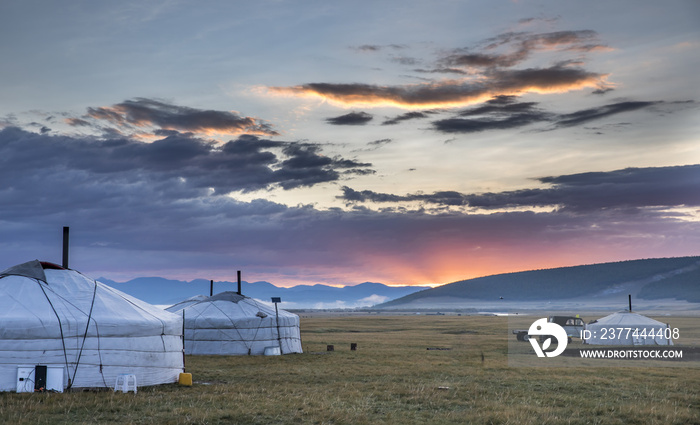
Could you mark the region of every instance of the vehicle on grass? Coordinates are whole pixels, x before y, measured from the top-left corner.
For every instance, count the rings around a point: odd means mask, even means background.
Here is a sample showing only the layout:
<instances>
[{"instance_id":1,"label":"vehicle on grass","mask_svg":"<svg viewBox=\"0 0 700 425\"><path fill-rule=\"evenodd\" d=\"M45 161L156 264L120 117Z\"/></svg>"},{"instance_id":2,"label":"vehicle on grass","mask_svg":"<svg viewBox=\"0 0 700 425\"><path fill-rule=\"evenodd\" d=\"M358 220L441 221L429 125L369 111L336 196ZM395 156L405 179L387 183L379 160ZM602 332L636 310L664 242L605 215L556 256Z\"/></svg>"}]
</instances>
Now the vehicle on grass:
<instances>
[{"instance_id":1,"label":"vehicle on grass","mask_svg":"<svg viewBox=\"0 0 700 425\"><path fill-rule=\"evenodd\" d=\"M547 321L550 323L554 323L559 325L565 330L568 337L568 342L571 342L573 336L580 339L581 331L585 329L585 324L584 320L578 316L549 316ZM528 334L528 330L523 330L521 329L512 331L518 341L528 341L530 337ZM544 336L540 336L540 340L544 339Z\"/></svg>"}]
</instances>

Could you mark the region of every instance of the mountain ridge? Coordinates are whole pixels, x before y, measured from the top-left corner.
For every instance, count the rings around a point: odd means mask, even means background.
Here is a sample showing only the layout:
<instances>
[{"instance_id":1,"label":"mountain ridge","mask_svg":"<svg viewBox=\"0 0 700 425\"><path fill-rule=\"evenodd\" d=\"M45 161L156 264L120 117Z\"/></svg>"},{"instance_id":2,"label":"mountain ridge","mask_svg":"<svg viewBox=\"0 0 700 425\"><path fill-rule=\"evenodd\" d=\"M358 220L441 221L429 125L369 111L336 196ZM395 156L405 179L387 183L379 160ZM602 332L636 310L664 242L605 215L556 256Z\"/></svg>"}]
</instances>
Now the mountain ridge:
<instances>
[{"instance_id":1,"label":"mountain ridge","mask_svg":"<svg viewBox=\"0 0 700 425\"><path fill-rule=\"evenodd\" d=\"M415 306L420 304L436 306L454 304L461 300L491 301L500 300L527 302L593 301L607 299L611 294L627 293L643 300L671 299L693 303L700 303L700 256L632 260L506 273L453 282L434 288L427 289L375 306L379 308L398 308L402 306Z\"/></svg>"},{"instance_id":2,"label":"mountain ridge","mask_svg":"<svg viewBox=\"0 0 700 425\"><path fill-rule=\"evenodd\" d=\"M273 297L282 297L282 308L294 309L323 308L346 308L369 307L375 304L400 297L427 288L422 286L403 286L395 287L373 282L364 282L355 286L335 287L321 284L309 285L299 285L287 288L278 286L266 281L247 282L241 281L241 294L268 302ZM158 277L138 277L125 282L117 282L101 276L98 280L112 287L149 303L159 305L171 305L197 295L209 295L211 282L203 279L196 279L189 282ZM237 282L217 281L213 284L213 293L238 290Z\"/></svg>"},{"instance_id":3,"label":"mountain ridge","mask_svg":"<svg viewBox=\"0 0 700 425\"><path fill-rule=\"evenodd\" d=\"M281 297L283 309L325 309L371 307L381 309L420 308L461 308L496 309L505 305L516 308L527 303L603 303L614 298L618 304L626 301L628 293L641 300L673 299L690 303L700 303L700 256L632 260L505 273L457 281L433 288L422 286L390 286L374 282L364 282L353 286L335 287L321 284L278 287L268 281L242 282L242 294L268 302L271 297ZM209 295L210 280L196 279L189 282L158 277L139 277L126 282L117 282L104 278L97 279L106 284L152 304L171 305L196 295ZM237 282L219 281L214 283L214 293L237 290Z\"/></svg>"}]
</instances>

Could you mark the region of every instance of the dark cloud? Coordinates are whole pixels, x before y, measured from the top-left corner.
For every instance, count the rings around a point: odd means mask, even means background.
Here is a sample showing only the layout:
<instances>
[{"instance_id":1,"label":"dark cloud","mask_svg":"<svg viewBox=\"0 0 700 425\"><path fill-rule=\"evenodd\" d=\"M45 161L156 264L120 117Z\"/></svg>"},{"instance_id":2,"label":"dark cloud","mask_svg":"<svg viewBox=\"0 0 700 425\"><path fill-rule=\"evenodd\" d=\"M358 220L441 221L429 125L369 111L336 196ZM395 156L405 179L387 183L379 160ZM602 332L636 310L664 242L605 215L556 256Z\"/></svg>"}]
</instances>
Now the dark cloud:
<instances>
[{"instance_id":1,"label":"dark cloud","mask_svg":"<svg viewBox=\"0 0 700 425\"><path fill-rule=\"evenodd\" d=\"M485 74L493 81L492 85L495 91L514 92L527 91L527 88L535 88L542 91L555 91L559 88L574 89L582 88L594 81L600 81L603 76L601 74L585 71L584 69L572 67L566 67L558 65L546 68L530 68L518 70L497 70L491 71Z\"/></svg>"},{"instance_id":2,"label":"dark cloud","mask_svg":"<svg viewBox=\"0 0 700 425\"><path fill-rule=\"evenodd\" d=\"M408 112L386 120L381 125L394 125L404 121L416 119L426 118L430 116L431 112L423 112L416 111L412 112Z\"/></svg>"},{"instance_id":3,"label":"dark cloud","mask_svg":"<svg viewBox=\"0 0 700 425\"><path fill-rule=\"evenodd\" d=\"M147 185L163 187L164 193L205 193L224 194L234 191L248 192L277 186L288 189L339 180L339 172L357 169L359 174L372 165L340 157L323 156L320 146L308 143L273 141L250 135L243 135L222 145L185 135L174 133L149 144L125 138L98 140L88 138L54 137L25 132L16 128L8 128L0 131L0 152L2 156L2 180L12 187L12 183L42 185L34 178L55 179L64 183L66 187L61 192L77 190L87 184L96 185L100 182L120 181L127 187L132 184L136 187ZM41 196L41 191L27 189L28 192ZM72 178L76 181L65 181Z\"/></svg>"},{"instance_id":4,"label":"dark cloud","mask_svg":"<svg viewBox=\"0 0 700 425\"><path fill-rule=\"evenodd\" d=\"M66 118L66 123L72 126L77 127L87 127L92 125L92 123L84 119L78 118Z\"/></svg>"},{"instance_id":5,"label":"dark cloud","mask_svg":"<svg viewBox=\"0 0 700 425\"><path fill-rule=\"evenodd\" d=\"M11 256L3 255L6 267L29 258L52 259L51 231L70 224L75 235L75 267L87 271L106 266L118 274L122 270L167 270L213 268L227 269L233 257L238 264L259 264L261 260L282 266L292 257L274 254L258 255L263 249L287 251L285 246L301 246L304 235L317 239L302 228L319 213L306 207L290 208L264 200L241 202L225 195L231 191L249 191L279 187L290 189L340 180L346 174L360 175L371 171L367 164L344 158L324 156L321 146L309 143L273 141L246 134L222 145L174 133L153 143L145 143L125 138L103 140L32 133L14 127L0 130L0 215L4 223L0 230L0 250L5 253L9 243L18 245Z\"/></svg>"},{"instance_id":6,"label":"dark cloud","mask_svg":"<svg viewBox=\"0 0 700 425\"><path fill-rule=\"evenodd\" d=\"M359 46L353 48L357 50L364 52L377 52L382 50L388 48L395 50L399 50L407 48L405 45L394 44L384 45L374 45L366 44Z\"/></svg>"},{"instance_id":7,"label":"dark cloud","mask_svg":"<svg viewBox=\"0 0 700 425\"><path fill-rule=\"evenodd\" d=\"M412 70L415 72L422 73L440 73L453 74L468 75L469 73L468 72L461 69L455 68L447 68L441 67L443 68L423 69L416 69Z\"/></svg>"},{"instance_id":8,"label":"dark cloud","mask_svg":"<svg viewBox=\"0 0 700 425\"><path fill-rule=\"evenodd\" d=\"M559 176L544 177L537 179L541 182L554 185L552 190L562 199L564 207L578 211L609 208L673 207L678 206L696 207L700 205L700 191L696 189L700 186L700 165L688 165L686 166L642 168L630 168L608 172L593 172Z\"/></svg>"},{"instance_id":9,"label":"dark cloud","mask_svg":"<svg viewBox=\"0 0 700 425\"><path fill-rule=\"evenodd\" d=\"M342 199L353 202L399 202L407 200L404 197L397 195L379 193L367 190L361 191L357 191L344 185L342 189L343 191Z\"/></svg>"},{"instance_id":10,"label":"dark cloud","mask_svg":"<svg viewBox=\"0 0 700 425\"><path fill-rule=\"evenodd\" d=\"M343 188L344 198L349 201L394 204L414 199L426 206L425 211L390 208L378 212L368 208L320 210L308 205L290 207L259 198L245 203L223 195L227 190L309 185L351 172L372 172L351 159L324 156L320 144L274 141L245 134L223 145L172 132L156 143L148 144L124 138L102 140L31 133L11 127L0 131L0 250L5 267L35 258L60 262L61 226L71 225L71 266L93 277L105 276L116 280L155 275L186 280L231 278L232 270L243 270L245 275L279 284L310 282L345 284L374 279L388 283L444 283L446 278L432 273L453 264L456 270L467 270L497 258L505 258L498 271L515 271L541 266L541 258L567 265L573 255L581 263L666 255L685 255L700 243L697 223L662 210L666 206L698 206L699 166L622 170L606 173L585 173L540 178L537 182L550 187L493 194L466 195L452 190L402 196ZM556 212L496 212L492 209L508 205L524 207L551 203L560 207ZM479 213L452 211L445 206L469 207L479 201L486 206Z\"/></svg>"},{"instance_id":11,"label":"dark cloud","mask_svg":"<svg viewBox=\"0 0 700 425\"><path fill-rule=\"evenodd\" d=\"M607 172L595 172L537 178L540 183L551 185L551 188L536 188L494 193L464 194L452 191L443 191L430 194L417 194L397 195L367 191L357 191L348 187L343 187L343 194L340 198L350 202L394 203L405 202L422 202L447 206L465 206L484 209L555 207L561 212L568 211L578 213L595 211L618 210L634 211L641 208L700 207L700 165L683 166L650 168L631 168Z\"/></svg>"},{"instance_id":12,"label":"dark cloud","mask_svg":"<svg viewBox=\"0 0 700 425\"><path fill-rule=\"evenodd\" d=\"M486 131L519 128L538 123L551 125L555 128L577 126L623 113L646 109L661 105L668 106L666 113L672 113L678 108L694 104L694 102L626 101L603 105L566 114L558 114L540 109L537 102L519 102L517 96L500 95L488 100L481 106L460 111L455 117L435 121L431 124L435 130L445 133L472 133Z\"/></svg>"},{"instance_id":13,"label":"dark cloud","mask_svg":"<svg viewBox=\"0 0 700 425\"><path fill-rule=\"evenodd\" d=\"M353 112L343 115L336 117L326 119L326 123L327 122L334 125L365 125L374 118L370 113L362 112Z\"/></svg>"},{"instance_id":14,"label":"dark cloud","mask_svg":"<svg viewBox=\"0 0 700 425\"><path fill-rule=\"evenodd\" d=\"M517 114L501 119L474 119L452 118L435 121L433 125L436 130L445 133L473 133L491 130L498 130L522 127L533 123L542 122L542 116L535 114Z\"/></svg>"},{"instance_id":15,"label":"dark cloud","mask_svg":"<svg viewBox=\"0 0 700 425\"><path fill-rule=\"evenodd\" d=\"M66 121L71 125L78 126L96 126L113 125L125 133L130 133L138 129L147 129L151 128L189 132L200 134L208 134L217 133L230 135L249 134L272 136L278 134L269 124L255 118L241 116L234 112L213 110L205 110L177 105L159 100L144 98L135 98L115 105L104 107L89 107L86 115L80 118L71 118Z\"/></svg>"},{"instance_id":16,"label":"dark cloud","mask_svg":"<svg viewBox=\"0 0 700 425\"><path fill-rule=\"evenodd\" d=\"M492 98L484 103L484 106L477 107L464 110L459 113L460 116L472 116L488 114L503 114L516 113L531 112L536 109L538 102L518 102L518 97L511 95L500 95Z\"/></svg>"},{"instance_id":17,"label":"dark cloud","mask_svg":"<svg viewBox=\"0 0 700 425\"><path fill-rule=\"evenodd\" d=\"M528 24L533 22L537 20L539 18L535 18L532 17L528 18L523 18L518 20L518 23L521 24Z\"/></svg>"},{"instance_id":18,"label":"dark cloud","mask_svg":"<svg viewBox=\"0 0 700 425\"><path fill-rule=\"evenodd\" d=\"M560 115L556 123L557 126L564 127L579 125L591 121L622 113L633 111L650 107L664 102L656 101L626 101L612 104L604 105L600 107L587 109L568 114L564 114Z\"/></svg>"},{"instance_id":19,"label":"dark cloud","mask_svg":"<svg viewBox=\"0 0 700 425\"><path fill-rule=\"evenodd\" d=\"M614 88L607 87L609 88L604 88L598 89L593 91L592 94L599 95L603 95L609 92L614 90Z\"/></svg>"},{"instance_id":20,"label":"dark cloud","mask_svg":"<svg viewBox=\"0 0 700 425\"><path fill-rule=\"evenodd\" d=\"M367 148L358 149L351 151L354 152L367 152L376 150L382 147L383 146L393 142L393 139L387 138L386 139L382 139L373 141L367 143Z\"/></svg>"},{"instance_id":21,"label":"dark cloud","mask_svg":"<svg viewBox=\"0 0 700 425\"><path fill-rule=\"evenodd\" d=\"M558 31L546 33L516 32L507 32L485 40L480 44L484 50L493 50L505 46L510 46L517 51L524 51L528 54L532 51L545 49L560 48L569 49L573 47L590 45L592 41L598 40L598 36L596 32L591 30L577 30L575 31Z\"/></svg>"},{"instance_id":22,"label":"dark cloud","mask_svg":"<svg viewBox=\"0 0 700 425\"><path fill-rule=\"evenodd\" d=\"M341 158L331 158L320 154L320 146L304 143L302 144L291 144L285 147L283 151L289 158L281 163L282 168L275 171L275 175L284 189L290 189L305 186L312 186L319 183L339 180L339 168L352 173L362 175L364 170L359 167L368 167L372 165Z\"/></svg>"},{"instance_id":23,"label":"dark cloud","mask_svg":"<svg viewBox=\"0 0 700 425\"><path fill-rule=\"evenodd\" d=\"M357 191L345 185L342 189L344 194L338 198L351 202L395 203L404 202L423 202L431 204L437 204L445 206L466 206L468 201L466 196L454 191L441 191L430 194L416 194L398 195L374 192L369 190Z\"/></svg>"},{"instance_id":24,"label":"dark cloud","mask_svg":"<svg viewBox=\"0 0 700 425\"><path fill-rule=\"evenodd\" d=\"M368 143L368 145L373 146L380 146L393 142L393 141L394 140L386 138L388 139L382 139L373 141Z\"/></svg>"},{"instance_id":25,"label":"dark cloud","mask_svg":"<svg viewBox=\"0 0 700 425\"><path fill-rule=\"evenodd\" d=\"M597 39L597 33L588 30L580 31L562 31L536 34L523 32L518 33L512 32L502 34L484 41L475 47L457 50L438 59L438 67L447 68L511 68L528 59L533 53L555 49L565 51L588 52L598 50L605 47L599 44L590 42ZM502 47L506 52L494 52Z\"/></svg>"},{"instance_id":26,"label":"dark cloud","mask_svg":"<svg viewBox=\"0 0 700 425\"><path fill-rule=\"evenodd\" d=\"M373 52L381 50L381 46L377 45L362 45L357 47L356 48L356 49L362 51L366 51Z\"/></svg>"},{"instance_id":27,"label":"dark cloud","mask_svg":"<svg viewBox=\"0 0 700 425\"><path fill-rule=\"evenodd\" d=\"M371 169L363 168L360 169L356 168L352 168L342 172L344 173L342 174L363 175L371 175L376 174L376 171Z\"/></svg>"},{"instance_id":28,"label":"dark cloud","mask_svg":"<svg viewBox=\"0 0 700 425\"><path fill-rule=\"evenodd\" d=\"M512 67L526 58L525 52L515 52L517 53L499 55L479 53L463 54L457 54L448 56L442 59L440 63L448 67Z\"/></svg>"},{"instance_id":29,"label":"dark cloud","mask_svg":"<svg viewBox=\"0 0 700 425\"><path fill-rule=\"evenodd\" d=\"M537 108L537 102L517 102L517 97L501 95L495 97L488 101L482 106L461 111L458 118L452 118L444 119L433 122L434 129L444 133L472 133L491 130L518 128L531 124L550 121L552 114Z\"/></svg>"},{"instance_id":30,"label":"dark cloud","mask_svg":"<svg viewBox=\"0 0 700 425\"><path fill-rule=\"evenodd\" d=\"M398 63L402 65L413 66L422 62L418 59L412 57L408 57L402 56L400 57L392 57L391 60L393 62Z\"/></svg>"}]
</instances>

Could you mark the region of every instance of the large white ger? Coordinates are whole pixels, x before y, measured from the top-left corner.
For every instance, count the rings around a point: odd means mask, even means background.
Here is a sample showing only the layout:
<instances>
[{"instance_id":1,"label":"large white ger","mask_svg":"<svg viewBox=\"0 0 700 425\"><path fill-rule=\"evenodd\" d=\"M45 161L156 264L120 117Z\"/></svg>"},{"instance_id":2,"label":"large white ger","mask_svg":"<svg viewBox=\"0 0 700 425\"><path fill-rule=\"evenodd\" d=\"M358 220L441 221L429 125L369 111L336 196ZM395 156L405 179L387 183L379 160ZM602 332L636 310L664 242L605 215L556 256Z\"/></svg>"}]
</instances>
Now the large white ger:
<instances>
[{"instance_id":1,"label":"large white ger","mask_svg":"<svg viewBox=\"0 0 700 425\"><path fill-rule=\"evenodd\" d=\"M168 308L167 310L184 316L185 330L185 354L202 355L256 355L265 354L266 348L279 348L279 354L302 353L299 316L281 309L276 311L274 306L234 292L223 292L204 299L189 299Z\"/></svg>"},{"instance_id":2,"label":"large white ger","mask_svg":"<svg viewBox=\"0 0 700 425\"><path fill-rule=\"evenodd\" d=\"M184 365L182 336L183 332L182 317L165 311L87 277L78 272L49 263L31 261L0 272L0 391L33 391L39 367L46 367L50 372L46 388L62 391L68 388L113 388L119 374L132 374L136 376L138 387L177 382Z\"/></svg>"},{"instance_id":3,"label":"large white ger","mask_svg":"<svg viewBox=\"0 0 700 425\"><path fill-rule=\"evenodd\" d=\"M586 325L586 334L590 336L583 343L596 345L673 345L671 328L666 324L642 315L628 311L620 311L604 317Z\"/></svg>"}]
</instances>

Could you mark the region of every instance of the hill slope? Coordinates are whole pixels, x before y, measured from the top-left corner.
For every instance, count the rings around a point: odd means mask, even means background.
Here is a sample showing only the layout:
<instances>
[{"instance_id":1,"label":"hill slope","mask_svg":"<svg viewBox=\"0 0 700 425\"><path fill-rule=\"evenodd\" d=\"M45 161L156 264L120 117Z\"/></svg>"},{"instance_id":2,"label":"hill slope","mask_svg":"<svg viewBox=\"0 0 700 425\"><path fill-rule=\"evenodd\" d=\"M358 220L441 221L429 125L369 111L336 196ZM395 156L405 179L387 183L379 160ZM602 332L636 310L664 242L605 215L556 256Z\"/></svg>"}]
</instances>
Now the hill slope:
<instances>
[{"instance_id":1,"label":"hill slope","mask_svg":"<svg viewBox=\"0 0 700 425\"><path fill-rule=\"evenodd\" d=\"M682 257L638 260L501 274L455 282L438 287L417 292L377 306L381 308L397 308L410 304L414 307L420 303L435 305L453 303L458 300L494 300L501 299L523 301L595 300L619 294L631 294L635 297L648 300L673 298L677 300L693 302L700 302L700 257Z\"/></svg>"}]
</instances>

